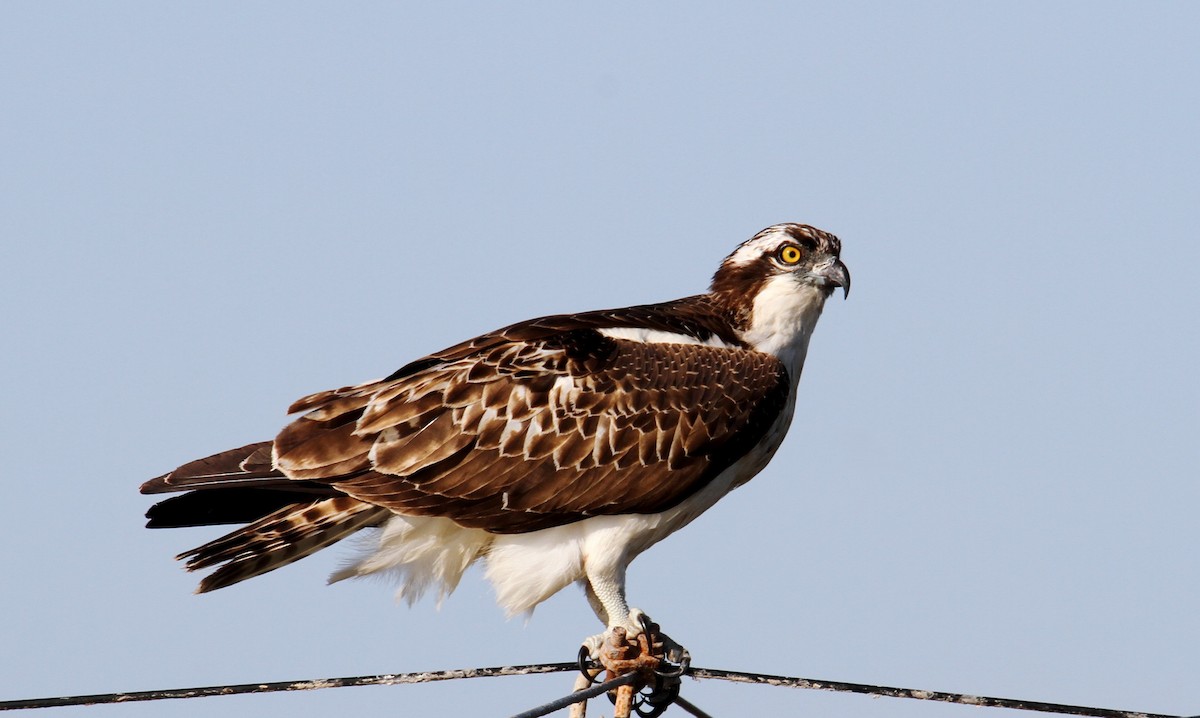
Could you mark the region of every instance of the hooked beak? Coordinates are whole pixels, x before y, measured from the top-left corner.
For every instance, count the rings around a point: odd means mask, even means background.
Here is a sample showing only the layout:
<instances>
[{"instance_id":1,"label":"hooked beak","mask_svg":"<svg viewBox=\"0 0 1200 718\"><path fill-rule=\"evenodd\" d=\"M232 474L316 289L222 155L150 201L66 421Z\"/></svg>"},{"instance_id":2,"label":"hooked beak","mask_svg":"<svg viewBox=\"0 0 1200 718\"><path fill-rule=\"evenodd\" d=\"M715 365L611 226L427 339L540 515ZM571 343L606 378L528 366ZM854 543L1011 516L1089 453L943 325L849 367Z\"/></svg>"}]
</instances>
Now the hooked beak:
<instances>
[{"instance_id":1,"label":"hooked beak","mask_svg":"<svg viewBox=\"0 0 1200 718\"><path fill-rule=\"evenodd\" d=\"M826 261L812 268L810 276L818 280L818 284L826 288L831 294L834 287L842 287L844 294L844 299L848 297L851 281L848 269L838 257L831 257Z\"/></svg>"}]
</instances>

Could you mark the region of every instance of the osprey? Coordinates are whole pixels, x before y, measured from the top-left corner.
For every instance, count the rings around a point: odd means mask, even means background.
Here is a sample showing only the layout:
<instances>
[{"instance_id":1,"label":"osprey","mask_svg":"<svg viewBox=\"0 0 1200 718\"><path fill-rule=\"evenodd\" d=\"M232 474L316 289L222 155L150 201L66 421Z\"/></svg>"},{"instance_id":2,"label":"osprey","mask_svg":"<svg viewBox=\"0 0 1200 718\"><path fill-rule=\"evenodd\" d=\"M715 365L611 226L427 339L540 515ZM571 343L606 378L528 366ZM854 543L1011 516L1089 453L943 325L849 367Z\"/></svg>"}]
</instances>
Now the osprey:
<instances>
[{"instance_id":1,"label":"osprey","mask_svg":"<svg viewBox=\"0 0 1200 718\"><path fill-rule=\"evenodd\" d=\"M540 318L499 329L411 362L384 379L310 395L295 402L288 412L301 414L274 438L197 460L141 485L142 493L188 492L157 503L146 514L151 528L230 524L248 525L178 556L190 571L218 567L200 583L198 593L218 589L284 566L366 528L376 529L368 551L330 580L391 572L410 605L431 587L443 598L454 590L468 566L482 559L500 605L511 615L527 612L572 582L579 582L607 631L621 626L632 636L641 631L641 611L627 607L626 568L637 555L686 524L763 469L778 448L790 424L809 341L827 298L840 286L848 296L850 280L836 236L806 225L787 223L768 227L740 245L720 264L708 293L664 303ZM595 652L605 633L584 642Z\"/></svg>"}]
</instances>

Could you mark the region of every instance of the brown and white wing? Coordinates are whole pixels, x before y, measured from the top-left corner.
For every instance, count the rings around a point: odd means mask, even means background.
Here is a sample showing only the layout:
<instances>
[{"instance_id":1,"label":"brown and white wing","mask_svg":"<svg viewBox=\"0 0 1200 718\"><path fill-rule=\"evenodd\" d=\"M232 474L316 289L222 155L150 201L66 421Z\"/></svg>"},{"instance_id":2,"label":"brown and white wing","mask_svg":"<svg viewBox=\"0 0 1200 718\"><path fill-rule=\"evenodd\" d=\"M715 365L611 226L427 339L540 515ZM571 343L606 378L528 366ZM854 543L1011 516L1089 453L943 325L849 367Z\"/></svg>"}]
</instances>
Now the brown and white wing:
<instances>
[{"instance_id":1,"label":"brown and white wing","mask_svg":"<svg viewBox=\"0 0 1200 718\"><path fill-rule=\"evenodd\" d=\"M275 442L275 466L293 480L328 483L348 495L401 514L444 516L464 525L501 533L525 532L576 521L594 515L660 512L685 500L757 444L786 404L789 384L785 369L773 356L748 350L692 344L650 343L611 338L588 326L553 331L523 332L510 328L416 362L383 381L313 395L297 402L291 410L307 412L283 430Z\"/></svg>"}]
</instances>

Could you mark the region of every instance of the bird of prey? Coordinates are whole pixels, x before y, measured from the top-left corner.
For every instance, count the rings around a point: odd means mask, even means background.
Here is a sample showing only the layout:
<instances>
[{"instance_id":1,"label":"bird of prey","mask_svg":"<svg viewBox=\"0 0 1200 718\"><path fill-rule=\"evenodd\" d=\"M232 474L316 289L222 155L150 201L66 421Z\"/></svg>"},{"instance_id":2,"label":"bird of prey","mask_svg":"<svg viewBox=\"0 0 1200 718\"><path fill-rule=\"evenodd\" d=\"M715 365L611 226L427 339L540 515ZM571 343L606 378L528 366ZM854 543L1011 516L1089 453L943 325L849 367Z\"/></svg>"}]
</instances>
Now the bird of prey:
<instances>
[{"instance_id":1,"label":"bird of prey","mask_svg":"<svg viewBox=\"0 0 1200 718\"><path fill-rule=\"evenodd\" d=\"M642 614L626 604L626 570L636 556L691 521L764 468L777 450L792 420L797 386L812 333L827 299L838 286L848 295L850 279L836 236L804 224L784 223L761 230L723 260L705 294L651 305L551 316L520 322L412 361L382 380L312 394L293 403L288 412L300 414L274 438L196 460L141 485L142 493L187 492L155 504L146 514L151 528L230 524L247 524L179 556L189 571L218 567L199 584L199 593L222 588L296 561L363 529L375 529L366 553L331 576L331 581L380 573L392 573L410 604L432 587L442 598L454 590L467 567L481 560L501 606L511 615L526 613L572 582L579 582L606 631L585 641L593 654L616 626L638 635Z\"/></svg>"}]
</instances>

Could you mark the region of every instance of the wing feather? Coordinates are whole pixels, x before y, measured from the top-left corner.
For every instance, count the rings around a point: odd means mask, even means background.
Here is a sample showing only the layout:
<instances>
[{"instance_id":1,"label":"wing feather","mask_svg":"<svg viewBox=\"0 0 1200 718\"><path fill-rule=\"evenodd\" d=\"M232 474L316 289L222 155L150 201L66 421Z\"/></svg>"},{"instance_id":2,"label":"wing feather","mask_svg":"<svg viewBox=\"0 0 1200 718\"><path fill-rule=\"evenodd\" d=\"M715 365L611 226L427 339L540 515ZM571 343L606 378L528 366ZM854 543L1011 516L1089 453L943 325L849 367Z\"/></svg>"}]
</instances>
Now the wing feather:
<instances>
[{"instance_id":1,"label":"wing feather","mask_svg":"<svg viewBox=\"0 0 1200 718\"><path fill-rule=\"evenodd\" d=\"M774 357L750 351L735 335L721 309L702 296L659 305L542 318L498 330L411 362L382 380L311 394L296 401L288 411L301 414L272 441L253 444L192 462L142 485L145 493L188 491L151 507L148 525L166 527L251 522L246 526L182 555L191 570L218 567L200 586L201 592L223 587L292 562L365 527L380 525L391 513L447 517L461 525L499 533L520 533L561 525L595 515L658 512L676 505L703 487L758 442L785 405L790 385L785 369ZM625 327L684 334L682 344L649 344L609 337L597 330ZM714 337L723 340L725 348L709 345Z\"/></svg>"},{"instance_id":2,"label":"wing feather","mask_svg":"<svg viewBox=\"0 0 1200 718\"><path fill-rule=\"evenodd\" d=\"M403 435L394 431L384 431L376 440L370 454L372 468L380 472L400 476L408 476L422 468L441 462L474 443L475 437L460 430L454 419L453 413L446 411L436 415L429 423L414 432Z\"/></svg>"},{"instance_id":3,"label":"wing feather","mask_svg":"<svg viewBox=\"0 0 1200 718\"><path fill-rule=\"evenodd\" d=\"M259 442L223 452L187 463L168 473L145 482L140 489L142 493L166 493L208 485L213 485L236 479L246 485L278 484L281 480L286 482L286 478L271 466L271 442Z\"/></svg>"},{"instance_id":4,"label":"wing feather","mask_svg":"<svg viewBox=\"0 0 1200 718\"><path fill-rule=\"evenodd\" d=\"M789 383L784 367L772 356L743 349L684 344L646 343L607 337L590 328L575 328L534 338L495 335L477 340L477 348L453 348L411 372L383 381L306 398L296 405L308 408L277 440L277 465L292 477L323 480L349 495L395 511L437 515L499 531L523 531L598 514L657 512L673 506L707 483L755 443L785 404Z\"/></svg>"}]
</instances>

